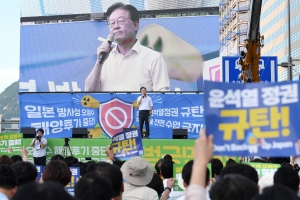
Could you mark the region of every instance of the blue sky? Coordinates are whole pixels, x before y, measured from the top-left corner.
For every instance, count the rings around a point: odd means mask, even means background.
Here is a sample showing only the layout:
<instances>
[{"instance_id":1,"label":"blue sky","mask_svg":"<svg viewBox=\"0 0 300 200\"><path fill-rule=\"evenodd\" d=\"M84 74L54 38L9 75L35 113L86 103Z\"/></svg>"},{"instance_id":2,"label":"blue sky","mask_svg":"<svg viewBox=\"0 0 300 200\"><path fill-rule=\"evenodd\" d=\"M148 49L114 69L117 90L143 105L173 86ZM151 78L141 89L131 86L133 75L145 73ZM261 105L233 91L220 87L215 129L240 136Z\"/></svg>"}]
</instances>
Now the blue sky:
<instances>
[{"instance_id":1,"label":"blue sky","mask_svg":"<svg viewBox=\"0 0 300 200\"><path fill-rule=\"evenodd\" d=\"M0 33L0 93L6 89L11 84L19 79L19 72L20 38L20 0L0 0L0 24L1 28Z\"/></svg>"}]
</instances>

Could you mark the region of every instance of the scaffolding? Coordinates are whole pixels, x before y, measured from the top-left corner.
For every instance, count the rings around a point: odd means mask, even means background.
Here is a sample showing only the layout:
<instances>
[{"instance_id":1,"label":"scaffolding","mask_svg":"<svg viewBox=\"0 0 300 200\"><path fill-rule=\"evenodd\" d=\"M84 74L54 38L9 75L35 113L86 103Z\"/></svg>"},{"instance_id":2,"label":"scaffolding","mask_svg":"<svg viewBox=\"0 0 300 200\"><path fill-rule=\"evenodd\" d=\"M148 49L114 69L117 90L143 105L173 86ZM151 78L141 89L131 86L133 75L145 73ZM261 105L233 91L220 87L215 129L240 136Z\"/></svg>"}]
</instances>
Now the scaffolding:
<instances>
[{"instance_id":1,"label":"scaffolding","mask_svg":"<svg viewBox=\"0 0 300 200\"><path fill-rule=\"evenodd\" d=\"M232 42L236 40L238 52L244 50L244 46L243 45L245 40L247 36L248 25L250 5L250 0L220 0L219 5L220 18L219 22L220 26L220 49L221 51L225 48Z\"/></svg>"}]
</instances>

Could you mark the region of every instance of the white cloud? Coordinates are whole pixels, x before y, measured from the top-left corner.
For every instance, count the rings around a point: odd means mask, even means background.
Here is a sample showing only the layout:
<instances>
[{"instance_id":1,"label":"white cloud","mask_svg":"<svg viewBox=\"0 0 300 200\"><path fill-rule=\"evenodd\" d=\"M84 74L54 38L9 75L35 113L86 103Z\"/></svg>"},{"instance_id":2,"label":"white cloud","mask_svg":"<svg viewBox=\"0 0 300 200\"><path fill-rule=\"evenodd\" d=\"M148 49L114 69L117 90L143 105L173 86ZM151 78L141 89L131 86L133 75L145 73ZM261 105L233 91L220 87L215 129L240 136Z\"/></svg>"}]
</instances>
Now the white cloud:
<instances>
[{"instance_id":1,"label":"white cloud","mask_svg":"<svg viewBox=\"0 0 300 200\"><path fill-rule=\"evenodd\" d=\"M11 85L13 82L18 81L19 77L19 70L0 69L0 93L4 91L7 87Z\"/></svg>"}]
</instances>

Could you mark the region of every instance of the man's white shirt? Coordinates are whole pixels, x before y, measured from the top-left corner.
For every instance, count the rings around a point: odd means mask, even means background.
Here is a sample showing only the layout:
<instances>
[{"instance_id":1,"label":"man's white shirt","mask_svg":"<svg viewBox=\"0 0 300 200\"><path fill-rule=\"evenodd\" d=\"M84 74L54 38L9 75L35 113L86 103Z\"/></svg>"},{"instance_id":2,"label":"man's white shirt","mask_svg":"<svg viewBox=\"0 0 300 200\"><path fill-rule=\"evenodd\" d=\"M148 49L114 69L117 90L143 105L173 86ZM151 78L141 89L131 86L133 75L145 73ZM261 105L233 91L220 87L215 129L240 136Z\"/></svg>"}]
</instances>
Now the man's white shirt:
<instances>
[{"instance_id":1,"label":"man's white shirt","mask_svg":"<svg viewBox=\"0 0 300 200\"><path fill-rule=\"evenodd\" d=\"M153 106L152 98L150 96L146 95L143 99L142 96L140 96L137 98L137 102L138 100L139 102L142 97L142 100L139 106L139 110L150 110L151 106L152 108Z\"/></svg>"},{"instance_id":2,"label":"man's white shirt","mask_svg":"<svg viewBox=\"0 0 300 200\"><path fill-rule=\"evenodd\" d=\"M46 147L42 148L40 147L40 143L37 139L34 143L33 148L33 157L41 157L46 156ZM47 145L47 139L43 137L42 136L41 140L43 144Z\"/></svg>"},{"instance_id":3,"label":"man's white shirt","mask_svg":"<svg viewBox=\"0 0 300 200\"><path fill-rule=\"evenodd\" d=\"M130 51L124 56L118 52L116 46L112 51L103 65L101 70L100 81L100 91L138 91L142 87L146 87L148 91L170 91L170 83L166 64L161 54L148 48L143 46L137 41Z\"/></svg>"}]
</instances>

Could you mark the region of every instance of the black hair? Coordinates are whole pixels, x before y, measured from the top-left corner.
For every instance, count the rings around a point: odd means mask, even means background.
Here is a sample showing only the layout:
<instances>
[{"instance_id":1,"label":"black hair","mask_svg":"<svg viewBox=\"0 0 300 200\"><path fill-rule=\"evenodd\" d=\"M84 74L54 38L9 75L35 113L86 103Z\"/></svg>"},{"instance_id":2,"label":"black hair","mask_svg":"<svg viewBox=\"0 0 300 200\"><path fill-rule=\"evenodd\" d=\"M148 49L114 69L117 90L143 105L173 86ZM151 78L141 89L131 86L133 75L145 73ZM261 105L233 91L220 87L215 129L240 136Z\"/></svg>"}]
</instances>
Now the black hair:
<instances>
[{"instance_id":1,"label":"black hair","mask_svg":"<svg viewBox=\"0 0 300 200\"><path fill-rule=\"evenodd\" d=\"M212 158L210 162L211 164L212 173L213 177L215 175L220 175L220 173L223 168L223 164L219 159L215 158L213 158L213 160Z\"/></svg>"},{"instance_id":2,"label":"black hair","mask_svg":"<svg viewBox=\"0 0 300 200\"><path fill-rule=\"evenodd\" d=\"M107 19L110 17L111 13L117 9L120 9L128 11L130 15L131 20L134 21L138 21L139 23L139 14L137 9L133 6L128 4L129 5L126 5L120 2L116 3L115 3L108 8L106 13Z\"/></svg>"},{"instance_id":3,"label":"black hair","mask_svg":"<svg viewBox=\"0 0 300 200\"><path fill-rule=\"evenodd\" d=\"M230 174L239 174L251 180L255 183L258 184L258 174L256 170L252 167L250 165L244 164L240 164L236 163L238 164L233 164L225 167L225 168L222 169L220 176L224 176Z\"/></svg>"},{"instance_id":4,"label":"black hair","mask_svg":"<svg viewBox=\"0 0 300 200\"><path fill-rule=\"evenodd\" d=\"M119 167L120 169L122 166L126 161L118 160L120 159L115 159L113 162L113 164Z\"/></svg>"},{"instance_id":5,"label":"black hair","mask_svg":"<svg viewBox=\"0 0 300 200\"><path fill-rule=\"evenodd\" d=\"M58 154L57 154L53 156L52 156L50 160L50 161L55 160L64 160L64 157L62 155Z\"/></svg>"},{"instance_id":6,"label":"black hair","mask_svg":"<svg viewBox=\"0 0 300 200\"><path fill-rule=\"evenodd\" d=\"M81 178L80 179L75 186L75 197L80 199L89 200L99 199L100 200L109 200L114 197L113 196L114 192L113 191L112 185L111 183L107 177L95 171L93 172L85 175Z\"/></svg>"},{"instance_id":7,"label":"black hair","mask_svg":"<svg viewBox=\"0 0 300 200\"><path fill-rule=\"evenodd\" d=\"M74 167L79 167L80 169L80 176L82 176L86 174L86 166L83 162L79 162L71 166Z\"/></svg>"},{"instance_id":8,"label":"black hair","mask_svg":"<svg viewBox=\"0 0 300 200\"><path fill-rule=\"evenodd\" d=\"M69 167L73 165L78 163L78 159L73 156L67 156L69 157L65 157L64 160L68 165Z\"/></svg>"},{"instance_id":9,"label":"black hair","mask_svg":"<svg viewBox=\"0 0 300 200\"><path fill-rule=\"evenodd\" d=\"M173 161L168 160L164 160L161 165L160 171L161 169L161 174L165 179L172 178L173 178Z\"/></svg>"},{"instance_id":10,"label":"black hair","mask_svg":"<svg viewBox=\"0 0 300 200\"><path fill-rule=\"evenodd\" d=\"M96 167L95 169L96 163L96 162L92 160L92 161L87 162L85 163L86 167L86 173L90 173L94 171L95 171Z\"/></svg>"},{"instance_id":11,"label":"black hair","mask_svg":"<svg viewBox=\"0 0 300 200\"><path fill-rule=\"evenodd\" d=\"M164 160L165 159L159 159L155 165L155 169L157 174L160 175L161 174L161 170L160 169L161 165Z\"/></svg>"},{"instance_id":12,"label":"black hair","mask_svg":"<svg viewBox=\"0 0 300 200\"><path fill-rule=\"evenodd\" d=\"M275 185L268 187L264 188L262 194L259 195L252 199L255 200L292 200L299 200L299 198L296 193L292 190L284 186L280 185Z\"/></svg>"},{"instance_id":13,"label":"black hair","mask_svg":"<svg viewBox=\"0 0 300 200\"><path fill-rule=\"evenodd\" d=\"M29 162L21 161L20 161L11 165L11 167L15 170L17 177L17 185L18 187L22 186L27 183L31 182L35 182L36 178L37 178L38 174L36 166Z\"/></svg>"},{"instance_id":14,"label":"black hair","mask_svg":"<svg viewBox=\"0 0 300 200\"><path fill-rule=\"evenodd\" d=\"M250 180L249 179L238 174L229 174L221 178L213 184L209 192L211 200L250 200L258 194L258 186Z\"/></svg>"},{"instance_id":15,"label":"black hair","mask_svg":"<svg viewBox=\"0 0 300 200\"><path fill-rule=\"evenodd\" d=\"M236 164L236 162L232 159L231 158L227 160L226 165L227 166L234 164Z\"/></svg>"},{"instance_id":16,"label":"black hair","mask_svg":"<svg viewBox=\"0 0 300 200\"><path fill-rule=\"evenodd\" d=\"M162 158L165 160L171 160L172 162L173 158L171 155L167 154Z\"/></svg>"},{"instance_id":17,"label":"black hair","mask_svg":"<svg viewBox=\"0 0 300 200\"><path fill-rule=\"evenodd\" d=\"M195 161L191 160L187 162L184 166L182 170L181 177L182 175L182 178L187 185L189 185L191 177L191 176L194 162ZM208 168L207 167L206 174L206 178L205 183L207 184L209 180L209 178L210 172Z\"/></svg>"},{"instance_id":18,"label":"black hair","mask_svg":"<svg viewBox=\"0 0 300 200\"><path fill-rule=\"evenodd\" d=\"M294 192L298 192L299 188L299 177L297 172L293 169L289 167L281 167L275 172L274 177L274 184L278 184L283 185L293 190Z\"/></svg>"},{"instance_id":19,"label":"black hair","mask_svg":"<svg viewBox=\"0 0 300 200\"><path fill-rule=\"evenodd\" d=\"M157 192L159 196L160 195L163 193L164 189L163 181L162 180L158 174L154 173L153 176L153 177L149 184L145 185L150 188L151 188Z\"/></svg>"},{"instance_id":20,"label":"black hair","mask_svg":"<svg viewBox=\"0 0 300 200\"><path fill-rule=\"evenodd\" d=\"M112 165L106 162L98 162L97 164L96 162L95 168L97 172L107 177L110 181L112 185L114 192L113 198L119 196L123 185L123 178L122 173L119 167L115 165Z\"/></svg>"},{"instance_id":21,"label":"black hair","mask_svg":"<svg viewBox=\"0 0 300 200\"><path fill-rule=\"evenodd\" d=\"M182 178L187 185L189 185L191 177L193 165L194 161L192 160L191 160L185 164L182 170L181 177L182 175Z\"/></svg>"},{"instance_id":22,"label":"black hair","mask_svg":"<svg viewBox=\"0 0 300 200\"><path fill-rule=\"evenodd\" d=\"M146 89L145 87L142 87L141 86L140 91L143 89L147 90Z\"/></svg>"},{"instance_id":23,"label":"black hair","mask_svg":"<svg viewBox=\"0 0 300 200\"><path fill-rule=\"evenodd\" d=\"M293 166L289 163L285 162L281 164L281 167L288 167L292 169L293 169Z\"/></svg>"},{"instance_id":24,"label":"black hair","mask_svg":"<svg viewBox=\"0 0 300 200\"><path fill-rule=\"evenodd\" d=\"M19 155L13 155L9 158L13 160L13 163L20 162L18 161L23 161L22 157Z\"/></svg>"},{"instance_id":25,"label":"black hair","mask_svg":"<svg viewBox=\"0 0 300 200\"><path fill-rule=\"evenodd\" d=\"M44 130L41 128L37 130L37 134L39 131L42 132L42 134L44 134Z\"/></svg>"},{"instance_id":26,"label":"black hair","mask_svg":"<svg viewBox=\"0 0 300 200\"><path fill-rule=\"evenodd\" d=\"M25 199L36 200L57 200L59 199L70 200L74 199L61 185L55 182L49 181L50 182L45 182L41 184L35 183L29 183L18 189L16 193L13 197L12 200L21 200Z\"/></svg>"},{"instance_id":27,"label":"black hair","mask_svg":"<svg viewBox=\"0 0 300 200\"><path fill-rule=\"evenodd\" d=\"M4 165L0 165L0 188L1 188L5 189L10 190L16 187L17 185L17 175L14 169L10 166L3 164Z\"/></svg>"}]
</instances>

